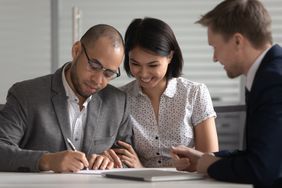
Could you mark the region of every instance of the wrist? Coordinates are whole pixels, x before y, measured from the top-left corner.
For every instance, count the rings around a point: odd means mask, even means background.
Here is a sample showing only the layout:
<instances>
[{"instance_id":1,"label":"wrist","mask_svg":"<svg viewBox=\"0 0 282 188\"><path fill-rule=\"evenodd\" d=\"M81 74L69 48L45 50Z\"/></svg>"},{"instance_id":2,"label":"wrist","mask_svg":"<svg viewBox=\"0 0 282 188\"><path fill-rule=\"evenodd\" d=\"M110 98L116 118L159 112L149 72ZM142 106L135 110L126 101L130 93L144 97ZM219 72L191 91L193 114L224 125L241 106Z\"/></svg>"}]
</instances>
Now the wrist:
<instances>
[{"instance_id":1,"label":"wrist","mask_svg":"<svg viewBox=\"0 0 282 188\"><path fill-rule=\"evenodd\" d=\"M213 153L207 153L203 154L198 160L197 165L197 170L200 174L201 173L207 174L207 170L211 164L212 164L218 160L220 159L216 157L215 157Z\"/></svg>"},{"instance_id":2,"label":"wrist","mask_svg":"<svg viewBox=\"0 0 282 188\"><path fill-rule=\"evenodd\" d=\"M44 153L46 154L43 154L39 160L39 164L38 167L39 165L39 170L42 171L49 171L50 169L49 161L50 155L49 153Z\"/></svg>"}]
</instances>

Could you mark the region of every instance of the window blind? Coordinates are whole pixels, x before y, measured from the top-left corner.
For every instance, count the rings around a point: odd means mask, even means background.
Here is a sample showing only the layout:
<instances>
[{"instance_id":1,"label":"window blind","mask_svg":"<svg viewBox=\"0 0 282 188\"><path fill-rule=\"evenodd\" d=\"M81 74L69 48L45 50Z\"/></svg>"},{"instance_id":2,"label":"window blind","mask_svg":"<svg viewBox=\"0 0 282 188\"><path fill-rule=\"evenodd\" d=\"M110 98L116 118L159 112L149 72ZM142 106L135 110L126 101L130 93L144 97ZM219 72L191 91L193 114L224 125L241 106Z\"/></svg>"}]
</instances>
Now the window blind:
<instances>
[{"instance_id":1,"label":"window blind","mask_svg":"<svg viewBox=\"0 0 282 188\"><path fill-rule=\"evenodd\" d=\"M1 67L0 72L1 77L0 82L1 87L0 92L0 103L5 103L8 89L16 82L50 73L50 67L51 63L50 58L50 24L51 20L50 13L50 1L26 0L25 1L19 0L0 0L0 41L0 55L1 59L0 64Z\"/></svg>"}]
</instances>

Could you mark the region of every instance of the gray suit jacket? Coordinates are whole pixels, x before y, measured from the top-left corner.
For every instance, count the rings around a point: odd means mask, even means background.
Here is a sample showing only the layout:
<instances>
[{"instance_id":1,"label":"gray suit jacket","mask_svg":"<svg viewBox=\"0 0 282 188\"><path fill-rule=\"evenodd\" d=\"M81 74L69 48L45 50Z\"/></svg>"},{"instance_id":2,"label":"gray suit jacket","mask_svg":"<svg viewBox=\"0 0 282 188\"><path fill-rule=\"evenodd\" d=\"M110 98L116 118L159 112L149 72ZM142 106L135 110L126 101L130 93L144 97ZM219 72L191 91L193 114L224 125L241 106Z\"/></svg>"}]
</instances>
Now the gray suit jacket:
<instances>
[{"instance_id":1,"label":"gray suit jacket","mask_svg":"<svg viewBox=\"0 0 282 188\"><path fill-rule=\"evenodd\" d=\"M0 112L0 171L38 171L38 162L41 156L46 152L55 152L70 149L65 139L71 137L70 126L67 108L67 98L62 81L62 67L53 74L14 84L10 89L7 96L7 101L4 107ZM94 153L100 153L107 149L111 148L116 140L122 140L131 144L132 128L130 121L126 100L126 96L123 92L112 86L108 85L105 89L93 95L92 99L88 105L88 111L82 150L87 155Z\"/></svg>"}]
</instances>

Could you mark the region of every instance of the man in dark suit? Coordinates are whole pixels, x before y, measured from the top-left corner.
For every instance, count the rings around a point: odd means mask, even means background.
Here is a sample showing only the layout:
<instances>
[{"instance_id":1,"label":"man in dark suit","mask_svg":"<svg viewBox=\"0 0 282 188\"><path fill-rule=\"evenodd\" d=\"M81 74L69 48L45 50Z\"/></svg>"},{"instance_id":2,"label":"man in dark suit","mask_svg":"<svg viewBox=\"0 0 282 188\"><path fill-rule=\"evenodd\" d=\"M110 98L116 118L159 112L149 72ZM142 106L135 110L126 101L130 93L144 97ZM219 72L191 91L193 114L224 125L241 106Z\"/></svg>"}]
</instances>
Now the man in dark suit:
<instances>
[{"instance_id":1,"label":"man in dark suit","mask_svg":"<svg viewBox=\"0 0 282 188\"><path fill-rule=\"evenodd\" d=\"M267 11L259 0L225 0L201 18L197 23L207 27L208 33L208 43L214 48L213 61L222 63L229 78L234 78L243 74L246 78L246 104L247 108L246 113L246 149L242 151L229 152L223 151L216 153L204 153L182 146L176 147L171 150L178 170L186 170L190 171L196 167L197 171L202 173L206 173L211 177L219 180L233 182L248 183L261 186L271 186L275 180L282 176L282 149L281 145L282 129L282 48L278 45L272 45L271 23L271 19Z\"/></svg>"},{"instance_id":2,"label":"man in dark suit","mask_svg":"<svg viewBox=\"0 0 282 188\"><path fill-rule=\"evenodd\" d=\"M132 126L130 122L126 99L126 95L118 89L107 83L121 74L119 68L124 56L124 46L122 37L116 29L108 25L100 24L92 27L82 36L81 40L72 45L72 61L64 65L53 74L17 83L10 88L7 97L7 101L0 113L0 171L43 171L52 170L56 172L75 172L86 167L93 169L101 169L112 168L115 156L111 157L114 152L109 150L119 139L131 144ZM121 166L121 161L115 161L117 166Z\"/></svg>"}]
</instances>

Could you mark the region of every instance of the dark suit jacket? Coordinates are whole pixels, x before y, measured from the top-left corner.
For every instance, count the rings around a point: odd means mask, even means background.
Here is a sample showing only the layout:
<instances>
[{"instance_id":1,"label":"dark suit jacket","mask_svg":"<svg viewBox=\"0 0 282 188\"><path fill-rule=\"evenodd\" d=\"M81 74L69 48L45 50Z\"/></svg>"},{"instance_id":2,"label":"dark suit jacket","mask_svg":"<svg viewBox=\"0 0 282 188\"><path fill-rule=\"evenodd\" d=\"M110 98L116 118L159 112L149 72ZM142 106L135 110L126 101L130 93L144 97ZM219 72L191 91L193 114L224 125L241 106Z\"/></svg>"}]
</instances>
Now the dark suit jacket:
<instances>
[{"instance_id":1,"label":"dark suit jacket","mask_svg":"<svg viewBox=\"0 0 282 188\"><path fill-rule=\"evenodd\" d=\"M246 125L246 150L234 152L228 155L223 156L223 159L216 162L208 168L208 174L213 178L224 181L248 183L265 186L271 185L273 181L282 175L282 147L281 143L282 137L282 48L275 44L267 53L263 59L261 64L255 76L247 104Z\"/></svg>"},{"instance_id":2,"label":"dark suit jacket","mask_svg":"<svg viewBox=\"0 0 282 188\"><path fill-rule=\"evenodd\" d=\"M17 83L10 88L7 97L7 102L4 107L0 112L0 171L16 171L20 170L29 171L38 171L38 161L44 152L55 152L70 149L65 139L71 137L70 126L67 108L67 98L62 81L62 67L56 73L42 77ZM126 94L109 84L105 89L93 95L91 101L89 102L82 150L87 155L95 153L100 153L107 149L111 148L115 141L119 139L131 143L132 127L129 116L126 99Z\"/></svg>"}]
</instances>

